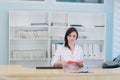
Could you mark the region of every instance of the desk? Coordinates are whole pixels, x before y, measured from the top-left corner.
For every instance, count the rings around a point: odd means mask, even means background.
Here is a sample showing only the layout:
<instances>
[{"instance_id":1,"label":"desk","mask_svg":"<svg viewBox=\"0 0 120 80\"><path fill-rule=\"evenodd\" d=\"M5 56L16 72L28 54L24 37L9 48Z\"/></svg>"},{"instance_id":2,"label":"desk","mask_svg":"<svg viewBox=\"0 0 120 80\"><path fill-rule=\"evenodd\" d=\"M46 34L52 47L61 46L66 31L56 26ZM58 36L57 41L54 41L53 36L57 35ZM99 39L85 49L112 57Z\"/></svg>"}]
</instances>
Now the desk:
<instances>
[{"instance_id":1,"label":"desk","mask_svg":"<svg viewBox=\"0 0 120 80\"><path fill-rule=\"evenodd\" d=\"M112 69L92 69L90 70L94 73L71 73L65 72L61 69L40 69L26 68L21 66L15 65L8 65L4 66L0 66L0 80L120 80L120 68Z\"/></svg>"}]
</instances>

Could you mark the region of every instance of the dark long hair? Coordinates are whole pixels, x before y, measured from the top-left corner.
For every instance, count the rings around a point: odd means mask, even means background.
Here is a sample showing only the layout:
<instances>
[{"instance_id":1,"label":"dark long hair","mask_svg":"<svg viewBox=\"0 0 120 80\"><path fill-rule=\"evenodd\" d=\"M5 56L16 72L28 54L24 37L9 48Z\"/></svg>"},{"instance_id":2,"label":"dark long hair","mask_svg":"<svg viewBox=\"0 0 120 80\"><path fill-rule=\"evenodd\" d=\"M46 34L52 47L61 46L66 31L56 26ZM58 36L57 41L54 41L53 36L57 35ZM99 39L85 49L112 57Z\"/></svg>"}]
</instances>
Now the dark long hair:
<instances>
[{"instance_id":1,"label":"dark long hair","mask_svg":"<svg viewBox=\"0 0 120 80\"><path fill-rule=\"evenodd\" d=\"M69 45L68 44L67 36L71 33L74 32L76 32L77 36L76 37L77 40L78 36L78 32L76 28L72 27L71 27L66 31L64 39L65 43L64 46L69 48L70 49L71 49Z\"/></svg>"}]
</instances>

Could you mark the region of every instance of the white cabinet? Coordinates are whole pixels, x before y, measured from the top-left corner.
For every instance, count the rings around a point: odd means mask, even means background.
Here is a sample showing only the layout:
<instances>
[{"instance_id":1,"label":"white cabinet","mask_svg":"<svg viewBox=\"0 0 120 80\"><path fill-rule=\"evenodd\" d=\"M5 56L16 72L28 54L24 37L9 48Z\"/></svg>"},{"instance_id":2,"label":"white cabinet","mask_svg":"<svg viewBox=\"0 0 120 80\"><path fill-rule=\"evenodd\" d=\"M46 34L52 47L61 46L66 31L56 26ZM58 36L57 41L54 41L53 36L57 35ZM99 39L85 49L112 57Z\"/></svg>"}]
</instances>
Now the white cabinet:
<instances>
[{"instance_id":1,"label":"white cabinet","mask_svg":"<svg viewBox=\"0 0 120 80\"><path fill-rule=\"evenodd\" d=\"M17 2L22 1L26 2L24 1L31 2L38 1L36 2L40 1L38 2L43 2L47 0L10 0L12 1L6 0L0 0L1 1L7 1L12 2L19 1Z\"/></svg>"},{"instance_id":2,"label":"white cabinet","mask_svg":"<svg viewBox=\"0 0 120 80\"><path fill-rule=\"evenodd\" d=\"M48 12L31 11L10 11L9 14L9 39L10 43L9 52L9 60L10 64L19 64L27 66L35 67L36 66L49 66L48 60L48 25L49 27L48 16L49 16Z\"/></svg>"},{"instance_id":3,"label":"white cabinet","mask_svg":"<svg viewBox=\"0 0 120 80\"><path fill-rule=\"evenodd\" d=\"M45 11L47 12L39 11L23 11L17 10L15 11L9 11L9 42L10 40L9 47L9 63L12 64L19 64L25 66L33 67L40 66L50 66L51 60L54 55L54 51L62 44L64 43L64 36L67 29L72 26L72 27L76 27L79 33L79 37L76 43L80 45L83 49L84 51L85 59L90 61L93 60L104 60L104 52L105 32L105 15L102 13L86 13L66 12L55 12Z\"/></svg>"}]
</instances>

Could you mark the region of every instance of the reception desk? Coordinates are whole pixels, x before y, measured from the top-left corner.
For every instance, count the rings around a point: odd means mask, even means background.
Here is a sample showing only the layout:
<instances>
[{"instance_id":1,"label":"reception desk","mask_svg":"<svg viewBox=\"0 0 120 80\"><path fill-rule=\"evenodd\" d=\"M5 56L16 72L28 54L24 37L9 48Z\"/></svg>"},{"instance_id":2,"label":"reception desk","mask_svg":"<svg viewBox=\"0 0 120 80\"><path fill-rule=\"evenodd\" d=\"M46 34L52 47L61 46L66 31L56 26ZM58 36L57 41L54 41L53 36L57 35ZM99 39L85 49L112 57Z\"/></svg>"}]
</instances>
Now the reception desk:
<instances>
[{"instance_id":1,"label":"reception desk","mask_svg":"<svg viewBox=\"0 0 120 80\"><path fill-rule=\"evenodd\" d=\"M17 65L2 65L4 66L0 66L0 80L120 80L120 68L110 69L91 69L89 70L93 72L91 73L74 73L64 72L64 70L62 69L39 69L27 68Z\"/></svg>"}]
</instances>

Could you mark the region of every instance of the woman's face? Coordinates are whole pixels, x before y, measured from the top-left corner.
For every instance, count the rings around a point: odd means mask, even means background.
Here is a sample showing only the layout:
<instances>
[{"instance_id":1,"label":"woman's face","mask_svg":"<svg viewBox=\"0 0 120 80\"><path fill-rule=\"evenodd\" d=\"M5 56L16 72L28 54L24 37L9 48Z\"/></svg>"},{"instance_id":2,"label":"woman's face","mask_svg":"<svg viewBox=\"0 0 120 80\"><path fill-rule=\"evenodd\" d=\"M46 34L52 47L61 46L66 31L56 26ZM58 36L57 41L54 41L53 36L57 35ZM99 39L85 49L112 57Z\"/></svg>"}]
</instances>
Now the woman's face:
<instances>
[{"instance_id":1,"label":"woman's face","mask_svg":"<svg viewBox=\"0 0 120 80\"><path fill-rule=\"evenodd\" d=\"M76 39L77 35L76 32L71 32L67 37L68 43L74 43Z\"/></svg>"}]
</instances>

